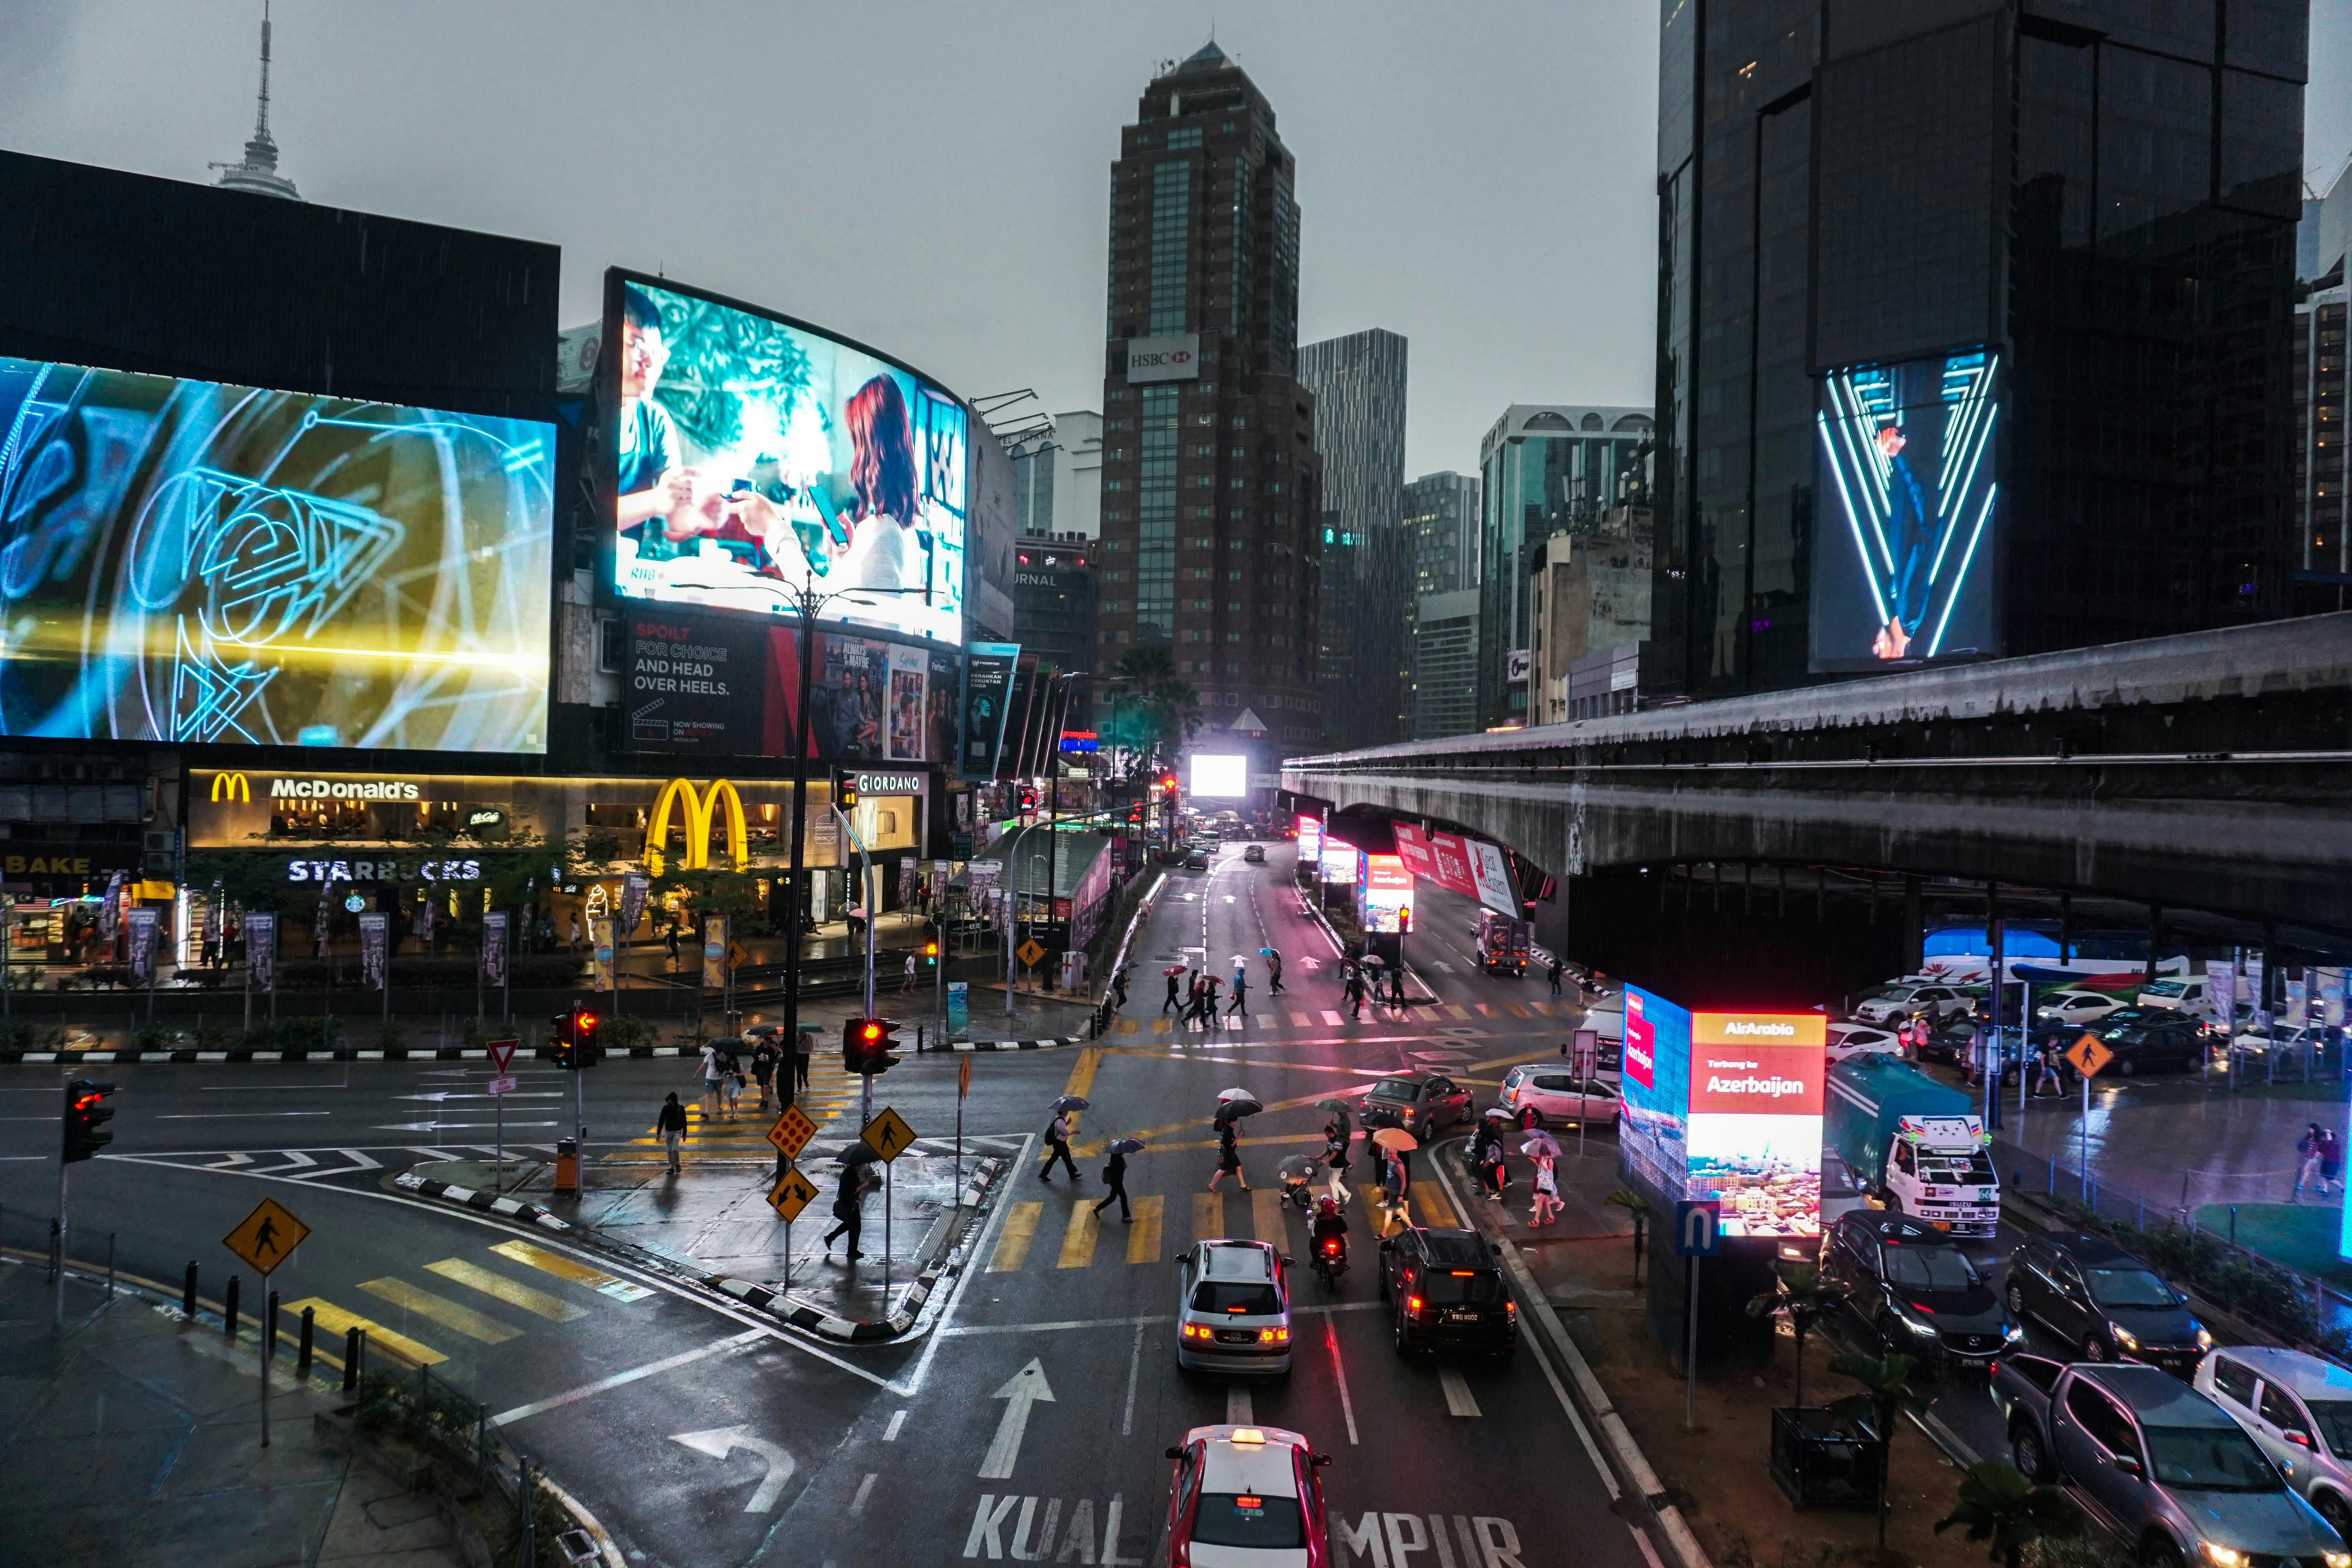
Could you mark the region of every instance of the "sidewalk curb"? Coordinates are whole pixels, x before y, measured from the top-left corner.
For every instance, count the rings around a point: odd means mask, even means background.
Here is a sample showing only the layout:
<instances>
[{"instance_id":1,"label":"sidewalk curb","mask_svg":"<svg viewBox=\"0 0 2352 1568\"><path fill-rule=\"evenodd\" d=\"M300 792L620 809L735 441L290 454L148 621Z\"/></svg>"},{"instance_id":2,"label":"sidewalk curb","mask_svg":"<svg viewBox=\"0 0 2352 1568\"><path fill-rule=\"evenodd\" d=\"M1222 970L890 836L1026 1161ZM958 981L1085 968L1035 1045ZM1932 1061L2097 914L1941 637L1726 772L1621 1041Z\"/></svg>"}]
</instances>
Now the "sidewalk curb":
<instances>
[{"instance_id":1,"label":"sidewalk curb","mask_svg":"<svg viewBox=\"0 0 2352 1568\"><path fill-rule=\"evenodd\" d=\"M867 1344L900 1339L910 1331L939 1281L954 1272L946 1243L955 1227L941 1232L939 1252L928 1262L917 1258L918 1278L897 1311L884 1321L854 1323L791 1300L785 1293L750 1281L718 1276L704 1276L702 1283L771 1318L839 1342ZM990 1156L980 1161L959 1208L977 1209L1007 1163Z\"/></svg>"},{"instance_id":2,"label":"sidewalk curb","mask_svg":"<svg viewBox=\"0 0 2352 1568\"><path fill-rule=\"evenodd\" d=\"M1528 1315L1568 1373L1568 1384L1582 1415L1595 1432L1622 1483L1653 1511L1683 1568L1714 1568L1675 1505L1667 1499L1662 1483L1528 1268L1517 1243L1488 1223L1483 1211L1465 1206L1442 1166L1438 1173L1458 1213L1468 1215L1477 1230L1500 1245L1500 1255L1517 1296L1528 1306Z\"/></svg>"},{"instance_id":3,"label":"sidewalk curb","mask_svg":"<svg viewBox=\"0 0 2352 1568\"><path fill-rule=\"evenodd\" d=\"M568 1234L575 1227L569 1222L539 1206L510 1198L493 1195L432 1178L422 1178L405 1171L394 1178L394 1185L401 1190L476 1210L523 1220L558 1234Z\"/></svg>"}]
</instances>

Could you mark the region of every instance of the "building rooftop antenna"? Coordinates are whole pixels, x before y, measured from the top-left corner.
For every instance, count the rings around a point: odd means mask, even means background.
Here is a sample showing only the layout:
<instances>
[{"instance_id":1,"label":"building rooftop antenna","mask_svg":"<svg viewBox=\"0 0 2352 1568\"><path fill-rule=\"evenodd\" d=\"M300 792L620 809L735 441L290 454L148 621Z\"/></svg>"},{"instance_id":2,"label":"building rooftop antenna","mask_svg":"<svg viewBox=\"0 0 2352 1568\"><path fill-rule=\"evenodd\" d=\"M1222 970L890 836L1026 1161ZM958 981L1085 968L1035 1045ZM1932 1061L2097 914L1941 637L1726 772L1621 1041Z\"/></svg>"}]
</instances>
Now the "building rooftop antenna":
<instances>
[{"instance_id":1,"label":"building rooftop antenna","mask_svg":"<svg viewBox=\"0 0 2352 1568\"><path fill-rule=\"evenodd\" d=\"M301 199L293 182L278 173L278 147L268 128L269 71L271 58L271 26L268 0L265 0L265 10L260 37L260 71L257 121L254 135L245 145L245 158L237 163L211 163L208 166L220 172L219 187L291 200Z\"/></svg>"}]
</instances>

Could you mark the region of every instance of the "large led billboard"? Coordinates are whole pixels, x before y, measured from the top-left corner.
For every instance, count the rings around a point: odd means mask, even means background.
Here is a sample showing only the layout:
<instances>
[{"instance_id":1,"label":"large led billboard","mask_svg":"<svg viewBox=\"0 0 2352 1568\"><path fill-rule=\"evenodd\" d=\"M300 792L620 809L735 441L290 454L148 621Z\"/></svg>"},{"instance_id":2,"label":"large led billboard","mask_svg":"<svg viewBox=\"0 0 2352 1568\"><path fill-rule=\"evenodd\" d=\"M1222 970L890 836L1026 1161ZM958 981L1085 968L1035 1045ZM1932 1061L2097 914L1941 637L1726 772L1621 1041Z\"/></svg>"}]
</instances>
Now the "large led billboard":
<instances>
[{"instance_id":1,"label":"large led billboard","mask_svg":"<svg viewBox=\"0 0 2352 1568\"><path fill-rule=\"evenodd\" d=\"M1248 760L1245 755L1218 755L1195 752L1188 757L1190 777L1189 793L1197 798L1244 798L1249 795Z\"/></svg>"},{"instance_id":2,"label":"large led billboard","mask_svg":"<svg viewBox=\"0 0 2352 1568\"><path fill-rule=\"evenodd\" d=\"M1817 501L1827 516L1813 553L1811 629L1813 670L1832 673L1997 651L1992 574L2000 517L1995 441L2003 396L1997 354L1972 351L1895 363L1853 366L1826 375L1817 421L1819 445Z\"/></svg>"},{"instance_id":3,"label":"large led billboard","mask_svg":"<svg viewBox=\"0 0 2352 1568\"><path fill-rule=\"evenodd\" d=\"M1414 879L1399 855L1367 854L1360 858L1357 891L1360 924L1364 931L1394 933L1412 930Z\"/></svg>"},{"instance_id":4,"label":"large led billboard","mask_svg":"<svg viewBox=\"0 0 2352 1568\"><path fill-rule=\"evenodd\" d=\"M0 731L45 738L543 753L550 656L553 427L546 424L0 357Z\"/></svg>"},{"instance_id":5,"label":"large led billboard","mask_svg":"<svg viewBox=\"0 0 2352 1568\"><path fill-rule=\"evenodd\" d=\"M1826 1021L1822 1014L1692 1013L1651 992L1629 984L1625 995L1622 1081L1626 1107L1620 1153L1626 1165L1668 1199L1719 1200L1724 1233L1732 1236L1811 1236L1820 1229L1820 1169Z\"/></svg>"},{"instance_id":6,"label":"large led billboard","mask_svg":"<svg viewBox=\"0 0 2352 1568\"><path fill-rule=\"evenodd\" d=\"M790 320L617 270L608 275L606 343L618 345L608 385L616 397L614 588L625 598L773 615L794 615L793 592L806 583L832 595L821 622L961 644L963 635L969 428L967 409L948 391L905 367Z\"/></svg>"}]
</instances>

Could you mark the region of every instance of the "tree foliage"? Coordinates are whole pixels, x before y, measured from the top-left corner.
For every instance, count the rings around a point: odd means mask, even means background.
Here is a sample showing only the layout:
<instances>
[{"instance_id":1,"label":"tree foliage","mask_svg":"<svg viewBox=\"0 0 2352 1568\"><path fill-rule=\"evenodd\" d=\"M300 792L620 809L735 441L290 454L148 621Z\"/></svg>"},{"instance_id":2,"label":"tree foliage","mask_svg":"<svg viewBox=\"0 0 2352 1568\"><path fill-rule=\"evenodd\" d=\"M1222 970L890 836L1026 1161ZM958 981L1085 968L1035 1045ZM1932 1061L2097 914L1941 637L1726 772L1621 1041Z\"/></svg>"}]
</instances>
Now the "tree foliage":
<instances>
[{"instance_id":1,"label":"tree foliage","mask_svg":"<svg viewBox=\"0 0 2352 1568\"><path fill-rule=\"evenodd\" d=\"M1116 744L1144 752L1154 769L1171 759L1173 752L1200 731L1204 721L1198 690L1180 676L1175 660L1167 647L1146 643L1129 648L1113 667L1102 706L1110 716L1111 737Z\"/></svg>"},{"instance_id":2,"label":"tree foliage","mask_svg":"<svg viewBox=\"0 0 2352 1568\"><path fill-rule=\"evenodd\" d=\"M2039 1486L2006 1461L1988 1460L1969 1467L1964 1474L1951 1515L1935 1523L1937 1534L1958 1525L1966 1529L1968 1542L1990 1542L1989 1556L2011 1568L2020 1568L2024 1548L2040 1541L2074 1539L2086 1531L2087 1519L2072 1499L2056 1488Z\"/></svg>"}]
</instances>

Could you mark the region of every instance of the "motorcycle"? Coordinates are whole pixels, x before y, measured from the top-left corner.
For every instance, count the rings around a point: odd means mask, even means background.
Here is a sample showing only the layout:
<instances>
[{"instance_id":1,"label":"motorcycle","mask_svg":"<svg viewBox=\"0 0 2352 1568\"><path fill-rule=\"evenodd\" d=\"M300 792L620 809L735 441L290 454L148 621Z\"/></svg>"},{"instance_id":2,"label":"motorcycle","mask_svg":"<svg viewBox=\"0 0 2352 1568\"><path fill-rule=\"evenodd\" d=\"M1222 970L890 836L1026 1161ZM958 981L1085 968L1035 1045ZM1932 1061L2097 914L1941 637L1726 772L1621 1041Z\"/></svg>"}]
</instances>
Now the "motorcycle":
<instances>
[{"instance_id":1,"label":"motorcycle","mask_svg":"<svg viewBox=\"0 0 2352 1568\"><path fill-rule=\"evenodd\" d=\"M1327 1289L1336 1290L1348 1267L1347 1241L1343 1234L1322 1237L1313 1243L1311 1264L1314 1270Z\"/></svg>"}]
</instances>

